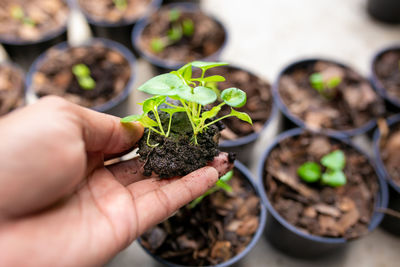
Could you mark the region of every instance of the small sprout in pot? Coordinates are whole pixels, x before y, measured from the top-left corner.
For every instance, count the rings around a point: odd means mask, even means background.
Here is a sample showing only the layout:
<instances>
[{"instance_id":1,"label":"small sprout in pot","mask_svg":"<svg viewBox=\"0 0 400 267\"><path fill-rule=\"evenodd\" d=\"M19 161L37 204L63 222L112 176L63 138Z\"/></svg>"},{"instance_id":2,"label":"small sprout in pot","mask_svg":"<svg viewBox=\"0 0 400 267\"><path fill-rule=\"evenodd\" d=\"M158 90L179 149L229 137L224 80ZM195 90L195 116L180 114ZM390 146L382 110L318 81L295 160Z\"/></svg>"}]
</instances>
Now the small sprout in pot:
<instances>
[{"instance_id":1,"label":"small sprout in pot","mask_svg":"<svg viewBox=\"0 0 400 267\"><path fill-rule=\"evenodd\" d=\"M323 156L320 161L321 165L327 168L323 174L321 170L321 166L315 162L307 162L301 165L297 170L298 174L302 180L308 183L313 183L319 181L324 185L335 187L341 186L346 184L346 177L343 171L346 161L343 151L337 150Z\"/></svg>"},{"instance_id":2,"label":"small sprout in pot","mask_svg":"<svg viewBox=\"0 0 400 267\"><path fill-rule=\"evenodd\" d=\"M32 27L34 27L36 26L36 22L30 17L26 15L23 9L20 5L13 5L10 9L10 13L13 18L20 21L24 25Z\"/></svg>"},{"instance_id":3,"label":"small sprout in pot","mask_svg":"<svg viewBox=\"0 0 400 267\"><path fill-rule=\"evenodd\" d=\"M121 11L125 11L128 5L127 0L113 0L113 3L117 9Z\"/></svg>"},{"instance_id":4,"label":"small sprout in pot","mask_svg":"<svg viewBox=\"0 0 400 267\"><path fill-rule=\"evenodd\" d=\"M331 78L327 80L325 80L322 74L318 72L312 74L309 78L311 86L322 96L329 100L333 99L336 96L337 92L337 88L340 84L342 80L339 76L331 77Z\"/></svg>"},{"instance_id":5,"label":"small sprout in pot","mask_svg":"<svg viewBox=\"0 0 400 267\"><path fill-rule=\"evenodd\" d=\"M80 87L85 90L92 90L96 87L96 83L94 79L90 76L91 74L91 72L88 66L84 64L77 64L72 67L72 71L76 78L78 82Z\"/></svg>"},{"instance_id":6,"label":"small sprout in pot","mask_svg":"<svg viewBox=\"0 0 400 267\"><path fill-rule=\"evenodd\" d=\"M182 18L180 9L174 8L169 11L169 16L170 27L167 32L167 36L157 38L153 38L150 43L151 49L156 53L160 53L167 47L174 44L179 42L185 37L192 37L194 33L195 29L194 22L189 18Z\"/></svg>"}]
</instances>

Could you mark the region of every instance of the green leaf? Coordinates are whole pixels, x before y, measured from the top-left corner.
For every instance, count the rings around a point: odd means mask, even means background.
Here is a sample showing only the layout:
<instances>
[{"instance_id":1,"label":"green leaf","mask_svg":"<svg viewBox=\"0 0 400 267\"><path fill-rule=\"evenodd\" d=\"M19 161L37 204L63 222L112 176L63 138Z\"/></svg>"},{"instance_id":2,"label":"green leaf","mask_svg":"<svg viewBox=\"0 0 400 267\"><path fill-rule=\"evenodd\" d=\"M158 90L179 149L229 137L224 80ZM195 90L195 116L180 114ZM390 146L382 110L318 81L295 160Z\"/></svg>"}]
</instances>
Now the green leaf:
<instances>
[{"instance_id":1,"label":"green leaf","mask_svg":"<svg viewBox=\"0 0 400 267\"><path fill-rule=\"evenodd\" d=\"M190 19L184 19L182 23L182 30L184 35L189 37L193 35L194 31L194 24L192 20Z\"/></svg>"},{"instance_id":2,"label":"green leaf","mask_svg":"<svg viewBox=\"0 0 400 267\"><path fill-rule=\"evenodd\" d=\"M225 103L232 107L234 107L238 108L244 106L246 102L247 98L246 93L243 91L237 88L229 88L224 90L223 90L221 94L221 98L223 99Z\"/></svg>"},{"instance_id":3,"label":"green leaf","mask_svg":"<svg viewBox=\"0 0 400 267\"><path fill-rule=\"evenodd\" d=\"M127 8L128 4L127 5L127 0L113 0L114 5L121 11L123 11Z\"/></svg>"},{"instance_id":4,"label":"green leaf","mask_svg":"<svg viewBox=\"0 0 400 267\"><path fill-rule=\"evenodd\" d=\"M164 108L160 109L160 110L169 114L170 115L171 115L178 112L185 112L186 110L182 107L178 108Z\"/></svg>"},{"instance_id":5,"label":"green leaf","mask_svg":"<svg viewBox=\"0 0 400 267\"><path fill-rule=\"evenodd\" d=\"M176 71L179 75L180 75L186 80L190 80L192 76L192 64L190 63L185 64L183 67L182 67Z\"/></svg>"},{"instance_id":6,"label":"green leaf","mask_svg":"<svg viewBox=\"0 0 400 267\"><path fill-rule=\"evenodd\" d=\"M177 94L177 95L183 99L188 101L197 103L202 105L206 105L212 103L217 99L217 95L215 93L212 89L206 87L198 86L193 89L193 94L191 88L181 88L184 90L179 90Z\"/></svg>"},{"instance_id":7,"label":"green leaf","mask_svg":"<svg viewBox=\"0 0 400 267\"><path fill-rule=\"evenodd\" d=\"M241 120L245 121L252 125L252 121L248 114L247 114L243 112L239 112L233 109L231 109L231 111L230 115L234 116Z\"/></svg>"},{"instance_id":8,"label":"green leaf","mask_svg":"<svg viewBox=\"0 0 400 267\"><path fill-rule=\"evenodd\" d=\"M222 180L218 180L216 183L216 186L219 188L224 190L228 192L232 192L232 187Z\"/></svg>"},{"instance_id":9,"label":"green leaf","mask_svg":"<svg viewBox=\"0 0 400 267\"><path fill-rule=\"evenodd\" d=\"M143 112L146 113L153 111L160 105L166 101L166 96L158 95L147 99L142 103L143 107Z\"/></svg>"},{"instance_id":10,"label":"green leaf","mask_svg":"<svg viewBox=\"0 0 400 267\"><path fill-rule=\"evenodd\" d=\"M24 10L23 10L21 6L17 5L16 5L12 6L12 7L10 11L11 16L15 19L22 20L25 16Z\"/></svg>"},{"instance_id":11,"label":"green leaf","mask_svg":"<svg viewBox=\"0 0 400 267\"><path fill-rule=\"evenodd\" d=\"M320 91L324 89L324 86L323 77L320 73L316 72L318 73L312 73L314 74L310 75L309 79L312 87L318 91Z\"/></svg>"},{"instance_id":12,"label":"green leaf","mask_svg":"<svg viewBox=\"0 0 400 267\"><path fill-rule=\"evenodd\" d=\"M158 38L153 38L150 43L151 49L153 52L158 53L162 52L165 48L166 45L165 44L162 39Z\"/></svg>"},{"instance_id":13,"label":"green leaf","mask_svg":"<svg viewBox=\"0 0 400 267\"><path fill-rule=\"evenodd\" d=\"M80 77L90 76L91 72L89 68L89 67L84 64L77 64L72 67L72 71L75 76Z\"/></svg>"},{"instance_id":14,"label":"green leaf","mask_svg":"<svg viewBox=\"0 0 400 267\"><path fill-rule=\"evenodd\" d=\"M330 89L336 88L341 82L343 80L339 77L332 77L331 79L327 81L327 87Z\"/></svg>"},{"instance_id":15,"label":"green leaf","mask_svg":"<svg viewBox=\"0 0 400 267\"><path fill-rule=\"evenodd\" d=\"M345 156L342 150L336 150L322 157L321 162L321 164L329 169L338 171L344 169L346 162Z\"/></svg>"},{"instance_id":16,"label":"green leaf","mask_svg":"<svg viewBox=\"0 0 400 267\"><path fill-rule=\"evenodd\" d=\"M303 164L297 169L297 171L298 175L306 182L311 183L315 182L319 180L321 176L321 169L319 165L317 163L313 162L307 162Z\"/></svg>"},{"instance_id":17,"label":"green leaf","mask_svg":"<svg viewBox=\"0 0 400 267\"><path fill-rule=\"evenodd\" d=\"M178 20L181 14L180 10L177 8L171 8L173 9L169 10L169 18L170 22L174 22Z\"/></svg>"},{"instance_id":18,"label":"green leaf","mask_svg":"<svg viewBox=\"0 0 400 267\"><path fill-rule=\"evenodd\" d=\"M224 175L219 178L219 180L221 180L225 182L228 182L233 176L234 172L235 171L231 170Z\"/></svg>"},{"instance_id":19,"label":"green leaf","mask_svg":"<svg viewBox=\"0 0 400 267\"><path fill-rule=\"evenodd\" d=\"M157 122L153 120L146 115L145 115L138 121L143 124L144 127L150 127L148 126L157 127L159 126Z\"/></svg>"},{"instance_id":20,"label":"green leaf","mask_svg":"<svg viewBox=\"0 0 400 267\"><path fill-rule=\"evenodd\" d=\"M165 73L167 74L162 74L152 78L139 87L138 90L151 94L159 95L172 96L177 94L177 89L183 86L187 86L177 75L170 73Z\"/></svg>"},{"instance_id":21,"label":"green leaf","mask_svg":"<svg viewBox=\"0 0 400 267\"><path fill-rule=\"evenodd\" d=\"M346 184L347 180L345 175L342 171L338 170L336 171L329 171L325 172L322 176L322 183L330 186L335 187L341 186Z\"/></svg>"},{"instance_id":22,"label":"green leaf","mask_svg":"<svg viewBox=\"0 0 400 267\"><path fill-rule=\"evenodd\" d=\"M96 87L96 83L94 79L89 76L83 76L85 77L80 77L78 78L78 82L81 88L85 90L92 90Z\"/></svg>"},{"instance_id":23,"label":"green leaf","mask_svg":"<svg viewBox=\"0 0 400 267\"><path fill-rule=\"evenodd\" d=\"M221 107L219 104L218 106L214 106L211 110L203 112L201 117L202 121L204 121L211 118L215 117L221 109Z\"/></svg>"},{"instance_id":24,"label":"green leaf","mask_svg":"<svg viewBox=\"0 0 400 267\"><path fill-rule=\"evenodd\" d=\"M196 78L191 80L196 81L202 82L200 81L209 82L223 82L227 80L222 76L218 75L212 75L214 76L210 76L203 78Z\"/></svg>"},{"instance_id":25,"label":"green leaf","mask_svg":"<svg viewBox=\"0 0 400 267\"><path fill-rule=\"evenodd\" d=\"M139 114L141 115L133 115L127 116L121 119L121 123L128 123L136 121L139 121L143 116L143 114Z\"/></svg>"},{"instance_id":26,"label":"green leaf","mask_svg":"<svg viewBox=\"0 0 400 267\"><path fill-rule=\"evenodd\" d=\"M174 42L175 42L179 41L182 37L182 29L179 27L173 27L169 29L167 33L168 39Z\"/></svg>"},{"instance_id":27,"label":"green leaf","mask_svg":"<svg viewBox=\"0 0 400 267\"><path fill-rule=\"evenodd\" d=\"M216 67L220 66L224 66L229 64L228 63L222 62L210 62L198 61L194 61L193 63L192 61L192 66L197 67L205 71L205 70Z\"/></svg>"}]
</instances>

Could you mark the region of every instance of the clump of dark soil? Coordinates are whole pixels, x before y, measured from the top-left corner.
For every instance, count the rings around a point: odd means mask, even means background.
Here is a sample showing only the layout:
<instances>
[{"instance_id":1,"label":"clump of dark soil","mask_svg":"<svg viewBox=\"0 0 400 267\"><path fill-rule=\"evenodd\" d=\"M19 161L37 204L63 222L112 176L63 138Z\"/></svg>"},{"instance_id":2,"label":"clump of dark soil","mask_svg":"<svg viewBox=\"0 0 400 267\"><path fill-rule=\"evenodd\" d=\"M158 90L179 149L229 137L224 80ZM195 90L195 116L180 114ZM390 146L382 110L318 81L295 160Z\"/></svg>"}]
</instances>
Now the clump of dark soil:
<instances>
[{"instance_id":1,"label":"clump of dark soil","mask_svg":"<svg viewBox=\"0 0 400 267\"><path fill-rule=\"evenodd\" d=\"M139 46L148 53L160 58L172 61L181 62L188 62L204 58L213 54L220 49L224 42L226 37L224 30L219 23L203 13L199 10L192 12L188 12L182 9L178 8L181 11L180 22L186 19L192 19L194 26L194 32L192 36L185 36L178 42L168 46L161 52L155 53L151 48L151 41L155 38L165 38L171 26L169 15L170 8L164 7L150 17L148 25L144 29L139 41Z\"/></svg>"},{"instance_id":2,"label":"clump of dark soil","mask_svg":"<svg viewBox=\"0 0 400 267\"><path fill-rule=\"evenodd\" d=\"M149 141L147 141L149 131L146 127L143 137L139 142L139 148L138 153L144 163L144 175L149 176L154 172L161 178L168 178L178 176L183 176L200 168L206 166L208 162L212 161L219 153L218 147L219 133L223 126L219 123L210 126L202 133L198 135L197 139L198 145L194 144L192 127L186 113L175 113L173 117L170 136L166 138L154 132L150 133ZM169 116L167 113L160 111L160 117L165 130L168 126ZM149 147L148 142L152 145L159 144L154 147ZM150 117L155 118L150 113Z\"/></svg>"},{"instance_id":3,"label":"clump of dark soil","mask_svg":"<svg viewBox=\"0 0 400 267\"><path fill-rule=\"evenodd\" d=\"M126 0L126 8L118 8L114 0L79 0L79 3L84 12L88 14L93 20L98 21L113 23L117 23L130 22L138 19L144 16L148 10L152 0Z\"/></svg>"},{"instance_id":4,"label":"clump of dark soil","mask_svg":"<svg viewBox=\"0 0 400 267\"><path fill-rule=\"evenodd\" d=\"M31 0L27 1L17 0L12 1L6 0L0 0L0 38L7 41L21 41L32 42L37 41L44 37L61 30L66 25L68 17L69 11L66 1L58 0ZM15 13L17 9L22 10L25 15L25 17L30 19L31 23L24 22L22 19L17 19L13 13Z\"/></svg>"},{"instance_id":5,"label":"clump of dark soil","mask_svg":"<svg viewBox=\"0 0 400 267\"><path fill-rule=\"evenodd\" d=\"M371 120L384 114L384 106L382 101L375 92L367 80L351 69L333 63L322 61L301 64L283 75L279 82L279 93L284 103L292 114L302 120L310 128L319 130L322 129L331 129L341 131L354 129L363 126ZM311 85L309 79L310 75L317 72L321 73L325 80L334 77L340 77L342 81L337 88L337 95L332 99L327 99L320 95Z\"/></svg>"},{"instance_id":6,"label":"clump of dark soil","mask_svg":"<svg viewBox=\"0 0 400 267\"><path fill-rule=\"evenodd\" d=\"M314 235L328 237L342 237L348 239L360 237L368 232L368 226L374 210L375 196L378 190L378 178L373 168L364 155L347 145L324 136L305 134L285 139L275 148L271 152L265 164L264 178L267 195L273 206L281 216L291 224L308 233ZM297 175L297 170L299 166L308 161L319 162L322 156L340 148L345 153L346 161L344 172L347 178L346 185L334 188L316 183L311 184L303 182Z\"/></svg>"},{"instance_id":7,"label":"clump of dark soil","mask_svg":"<svg viewBox=\"0 0 400 267\"><path fill-rule=\"evenodd\" d=\"M380 147L381 157L384 163L386 169L392 180L400 187L400 152L399 154L400 148L400 125L397 123L391 127L389 133L381 133L381 140Z\"/></svg>"},{"instance_id":8,"label":"clump of dark soil","mask_svg":"<svg viewBox=\"0 0 400 267\"><path fill-rule=\"evenodd\" d=\"M131 76L131 67L128 61L120 52L111 49L99 43L88 46L78 47L63 49L52 48L46 55L33 77L33 88L36 94L40 97L47 95L57 95L77 104L87 107L94 107L100 105L121 94L128 83ZM85 90L81 88L76 78L72 72L72 67L77 64L85 64L91 70L91 76L97 84L93 90Z\"/></svg>"},{"instance_id":9,"label":"clump of dark soil","mask_svg":"<svg viewBox=\"0 0 400 267\"><path fill-rule=\"evenodd\" d=\"M205 198L196 206L191 210L187 205L181 209L172 217L150 230L141 237L141 243L145 247L152 253L172 263L190 266L197 266L214 265L225 262L245 249L252 239L259 226L260 204L260 200L251 185L241 175L236 169L234 175L230 183L233 189L232 193L227 193L221 190Z\"/></svg>"},{"instance_id":10,"label":"clump of dark soil","mask_svg":"<svg viewBox=\"0 0 400 267\"><path fill-rule=\"evenodd\" d=\"M0 116L3 115L24 104L24 75L22 71L12 65L5 63L0 64Z\"/></svg>"},{"instance_id":11,"label":"clump of dark soil","mask_svg":"<svg viewBox=\"0 0 400 267\"><path fill-rule=\"evenodd\" d=\"M268 83L251 73L234 67L227 66L225 67L220 67L207 70L207 75L220 75L226 78L226 81L218 83L218 89L221 90L232 87L238 88L246 92L247 96L247 103L242 107L237 109L238 111L247 113L251 118L253 122L253 125L233 117L228 118L223 121L226 127L221 133L221 137L226 140L232 140L249 135L255 132L260 132L270 115L273 102L270 85ZM232 111L229 106L225 105L219 114L220 117L228 114Z\"/></svg>"},{"instance_id":12,"label":"clump of dark soil","mask_svg":"<svg viewBox=\"0 0 400 267\"><path fill-rule=\"evenodd\" d=\"M396 50L392 50L382 54L374 63L373 67L379 81L389 96L398 99L400 102L400 48Z\"/></svg>"}]
</instances>

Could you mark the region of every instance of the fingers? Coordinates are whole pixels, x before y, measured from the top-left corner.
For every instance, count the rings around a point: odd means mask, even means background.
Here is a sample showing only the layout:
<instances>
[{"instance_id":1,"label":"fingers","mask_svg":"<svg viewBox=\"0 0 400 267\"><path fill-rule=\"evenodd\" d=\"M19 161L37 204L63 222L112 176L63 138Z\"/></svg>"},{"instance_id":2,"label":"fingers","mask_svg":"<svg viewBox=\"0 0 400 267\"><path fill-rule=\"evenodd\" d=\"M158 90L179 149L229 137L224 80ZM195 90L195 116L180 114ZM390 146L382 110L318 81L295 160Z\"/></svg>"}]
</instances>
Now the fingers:
<instances>
[{"instance_id":1,"label":"fingers","mask_svg":"<svg viewBox=\"0 0 400 267\"><path fill-rule=\"evenodd\" d=\"M143 233L149 228L155 225L168 217L181 207L201 195L215 184L218 179L218 171L212 167L205 167L187 175L182 178L140 196L135 199L138 224L137 225L139 234ZM131 191L132 195L136 193Z\"/></svg>"}]
</instances>

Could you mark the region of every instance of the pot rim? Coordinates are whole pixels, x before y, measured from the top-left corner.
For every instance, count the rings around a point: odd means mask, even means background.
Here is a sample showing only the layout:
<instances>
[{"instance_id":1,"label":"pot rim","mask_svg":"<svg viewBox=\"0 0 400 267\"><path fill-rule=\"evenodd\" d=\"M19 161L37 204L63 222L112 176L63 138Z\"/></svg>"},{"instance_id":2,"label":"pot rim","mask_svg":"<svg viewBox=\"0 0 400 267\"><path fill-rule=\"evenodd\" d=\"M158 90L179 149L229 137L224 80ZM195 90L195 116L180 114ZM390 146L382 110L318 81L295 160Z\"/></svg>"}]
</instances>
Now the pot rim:
<instances>
[{"instance_id":1,"label":"pot rim","mask_svg":"<svg viewBox=\"0 0 400 267\"><path fill-rule=\"evenodd\" d=\"M297 136L308 131L301 128L295 128L279 134L275 139L265 150L259 162L258 169L258 181L263 202L266 207L268 212L283 226L288 230L297 235L309 240L322 243L336 244L341 243L345 243L350 241L344 238L324 237L310 234L300 230L295 226L286 221L274 208L269 200L265 191L264 174L264 169L265 163L270 153L282 140ZM366 157L376 173L379 187L376 197L374 208L374 210L368 227L369 233L379 225L383 218L384 214L376 210L379 208L386 208L388 204L388 188L385 180L370 157L361 149L357 146L348 138L343 138L330 134L321 134L329 137L330 138L345 144L351 147ZM359 237L355 239L361 238Z\"/></svg>"},{"instance_id":2,"label":"pot rim","mask_svg":"<svg viewBox=\"0 0 400 267\"><path fill-rule=\"evenodd\" d=\"M94 44L99 43L112 50L117 51L122 54L124 58L128 61L131 69L130 77L123 91L118 95L104 103L90 108L91 109L101 112L105 112L111 109L119 104L128 97L133 89L133 84L135 79L136 71L136 59L130 50L121 44L117 42L102 38L93 38L78 47L83 47L90 46ZM36 94L33 88L33 77L37 70L39 66L41 66L46 57L48 52L52 49L66 50L71 47L67 42L63 42L51 47L38 56L30 67L26 77L26 82L25 86L26 90L25 94Z\"/></svg>"},{"instance_id":3,"label":"pot rim","mask_svg":"<svg viewBox=\"0 0 400 267\"><path fill-rule=\"evenodd\" d=\"M339 138L345 138L348 136L353 136L360 135L374 128L376 124L376 119L372 119L368 121L363 125L359 127L346 130L337 130L330 128L313 129L308 126L305 122L298 117L293 114L285 104L282 99L279 92L279 82L282 77L285 73L299 65L313 63L317 61L324 61L330 63L332 63L344 68L349 69L354 71L362 77L365 78L364 76L360 75L358 71L356 71L352 68L342 63L332 59L321 57L304 58L293 61L289 64L284 67L279 73L272 87L272 91L274 100L279 109L287 118L298 126L302 128L306 129L312 132L318 132L327 134L335 136ZM369 82L366 78L365 80Z\"/></svg>"},{"instance_id":4,"label":"pot rim","mask_svg":"<svg viewBox=\"0 0 400 267\"><path fill-rule=\"evenodd\" d=\"M400 186L395 183L388 172L387 171L384 163L381 156L380 149L381 133L379 129L380 128L377 128L374 133L373 138L373 147L376 163L378 169L386 180L390 187L394 189L399 195L400 193ZM390 130L390 127L400 123L400 114L395 114L387 119L387 122Z\"/></svg>"},{"instance_id":5,"label":"pot rim","mask_svg":"<svg viewBox=\"0 0 400 267\"><path fill-rule=\"evenodd\" d=\"M244 164L236 160L235 159L234 168L240 172L243 176L250 184L254 190L256 195L258 196L260 200L259 205L260 209L258 229L253 236L249 244L238 254L226 261L216 265L207 265L203 267L209 267L213 266L220 267L227 267L239 261L247 255L253 248L256 244L263 233L265 227L266 219L266 211L265 207L262 202L261 192L251 173ZM141 238L137 239L143 250L150 256L160 263L167 266L176 267L186 267L186 265L181 265L172 263L152 253L146 248L141 244Z\"/></svg>"},{"instance_id":6,"label":"pot rim","mask_svg":"<svg viewBox=\"0 0 400 267\"><path fill-rule=\"evenodd\" d=\"M131 38L132 44L135 49L140 55L142 57L153 65L163 69L178 69L183 66L187 62L182 62L162 59L148 52L141 48L139 44L139 40L142 33L144 29L150 22L150 17L145 17L137 22L134 27L131 34ZM167 9L175 7L179 7L186 12L193 13L197 11L201 11L211 19L221 26L225 34L225 39L221 46L212 54L206 57L198 59L196 60L209 61L218 58L221 53L225 48L229 38L227 29L221 21L215 17L206 13L201 10L199 5L192 3L187 3L184 2L180 3L173 3L162 6Z\"/></svg>"},{"instance_id":7,"label":"pot rim","mask_svg":"<svg viewBox=\"0 0 400 267\"><path fill-rule=\"evenodd\" d=\"M377 76L375 71L374 68L376 61L385 53L393 50L396 51L396 50L400 51L400 43L395 43L397 44L392 44L383 48L382 48L377 52L375 53L370 62L370 81L372 85L375 90L380 96L388 101L392 104L399 108L400 108L400 99L397 98L389 95Z\"/></svg>"}]
</instances>

